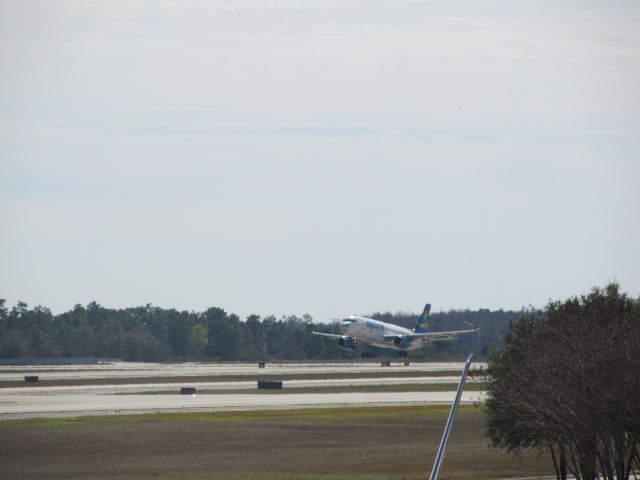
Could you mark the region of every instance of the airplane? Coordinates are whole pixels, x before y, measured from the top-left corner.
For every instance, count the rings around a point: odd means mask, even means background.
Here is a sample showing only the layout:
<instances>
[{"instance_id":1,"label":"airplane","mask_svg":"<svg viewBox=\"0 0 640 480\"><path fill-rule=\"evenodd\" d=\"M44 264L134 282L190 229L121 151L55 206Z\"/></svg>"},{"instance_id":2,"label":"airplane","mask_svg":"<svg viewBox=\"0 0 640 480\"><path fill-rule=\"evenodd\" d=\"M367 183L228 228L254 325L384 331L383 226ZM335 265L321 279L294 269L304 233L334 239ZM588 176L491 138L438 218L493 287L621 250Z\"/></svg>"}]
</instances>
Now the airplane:
<instances>
[{"instance_id":1,"label":"airplane","mask_svg":"<svg viewBox=\"0 0 640 480\"><path fill-rule=\"evenodd\" d=\"M450 341L455 340L461 335L479 332L479 328L466 330L439 332L427 332L427 320L430 313L431 305L427 302L415 328L411 329L361 316L353 315L342 321L340 327L341 334L332 334L317 332L310 333L332 338L336 340L339 347L345 349L355 349L359 342L373 346L398 350L401 357L407 357L407 351L424 347L433 342ZM364 351L362 357L368 356Z\"/></svg>"}]
</instances>

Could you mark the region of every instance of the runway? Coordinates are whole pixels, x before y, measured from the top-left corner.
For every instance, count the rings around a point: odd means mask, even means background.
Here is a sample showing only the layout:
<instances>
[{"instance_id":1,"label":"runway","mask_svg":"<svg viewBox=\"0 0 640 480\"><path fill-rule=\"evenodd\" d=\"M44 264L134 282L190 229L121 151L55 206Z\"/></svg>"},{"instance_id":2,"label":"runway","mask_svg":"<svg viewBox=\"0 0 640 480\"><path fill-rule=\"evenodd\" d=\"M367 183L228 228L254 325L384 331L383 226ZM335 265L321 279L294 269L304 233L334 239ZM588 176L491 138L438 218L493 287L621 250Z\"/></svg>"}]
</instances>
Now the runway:
<instances>
[{"instance_id":1,"label":"runway","mask_svg":"<svg viewBox=\"0 0 640 480\"><path fill-rule=\"evenodd\" d=\"M413 363L405 366L403 361L391 361L389 366L381 367L381 361L367 361L369 362L319 363L266 363L264 368L260 368L257 363L191 363L169 364L121 362L113 362L83 365L40 365L0 366L0 381L22 381L25 375L38 375L42 378L58 380L128 378L201 376L250 376L272 374L332 374L343 373L362 374L381 371L390 372L414 372L418 374L426 374L437 371L450 371L454 375L461 371L464 365L460 362L429 362ZM478 368L485 364L475 363L473 368Z\"/></svg>"},{"instance_id":2,"label":"runway","mask_svg":"<svg viewBox=\"0 0 640 480\"><path fill-rule=\"evenodd\" d=\"M287 388L311 387L410 384L456 383L460 378L454 374L462 370L462 363L424 363L406 366L383 367L379 364L281 364L260 368L256 365L240 364L205 364L147 365L118 363L111 365L98 366L22 367L1 368L0 380L16 379L15 386L0 388L0 419L94 415L128 414L162 412L214 411L338 407L447 404L453 400L454 392L406 392L286 393ZM265 375L290 374L294 372L315 373L328 375L348 374L350 378L286 380L282 393L256 393L256 380ZM59 380L90 379L101 380L100 384L52 386L27 386L19 380L28 374ZM194 376L247 377L240 381L172 382L172 376L183 378ZM176 393L181 385L217 391L213 394L180 395ZM483 392L463 392L462 403L481 402ZM130 378L133 382L124 385L110 384L103 379ZM369 372L384 372L390 376L376 378L358 378ZM135 379L150 378L166 378L165 382L135 383ZM410 377L392 377L399 371L412 373ZM430 372L439 372L440 376L429 376ZM452 375L441 375L445 371L450 371ZM248 390L238 394L237 390Z\"/></svg>"},{"instance_id":3,"label":"runway","mask_svg":"<svg viewBox=\"0 0 640 480\"><path fill-rule=\"evenodd\" d=\"M456 392L382 392L375 393L280 394L176 395L102 395L89 393L77 394L27 395L16 395L0 400L0 418L4 420L15 418L48 417L95 415L132 414L160 412L186 412L202 410L215 411L242 410L285 409L303 408L411 405L450 404ZM463 392L462 403L471 403L481 401L482 392Z\"/></svg>"}]
</instances>

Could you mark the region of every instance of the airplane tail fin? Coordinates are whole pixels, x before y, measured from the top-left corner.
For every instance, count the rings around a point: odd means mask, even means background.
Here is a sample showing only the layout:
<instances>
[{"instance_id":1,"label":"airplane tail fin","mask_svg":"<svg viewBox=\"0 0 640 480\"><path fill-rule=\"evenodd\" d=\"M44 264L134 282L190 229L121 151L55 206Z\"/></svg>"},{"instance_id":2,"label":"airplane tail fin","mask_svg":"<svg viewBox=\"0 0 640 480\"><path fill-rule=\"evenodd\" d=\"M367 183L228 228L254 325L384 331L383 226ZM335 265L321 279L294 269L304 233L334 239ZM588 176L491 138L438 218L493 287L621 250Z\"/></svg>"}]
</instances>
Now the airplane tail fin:
<instances>
[{"instance_id":1,"label":"airplane tail fin","mask_svg":"<svg viewBox=\"0 0 640 480\"><path fill-rule=\"evenodd\" d=\"M418 322L414 329L415 333L425 333L428 326L428 317L430 313L431 305L430 303L427 303L424 308L423 312L419 318Z\"/></svg>"}]
</instances>

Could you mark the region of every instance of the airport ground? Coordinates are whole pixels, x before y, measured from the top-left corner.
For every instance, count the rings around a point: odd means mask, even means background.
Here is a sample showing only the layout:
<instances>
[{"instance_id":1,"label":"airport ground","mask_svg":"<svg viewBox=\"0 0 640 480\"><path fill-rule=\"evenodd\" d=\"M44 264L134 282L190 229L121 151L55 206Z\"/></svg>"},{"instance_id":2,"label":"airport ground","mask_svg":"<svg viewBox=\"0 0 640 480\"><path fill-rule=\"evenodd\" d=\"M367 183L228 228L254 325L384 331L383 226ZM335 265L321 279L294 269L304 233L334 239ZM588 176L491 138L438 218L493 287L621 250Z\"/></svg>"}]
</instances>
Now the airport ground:
<instances>
[{"instance_id":1,"label":"airport ground","mask_svg":"<svg viewBox=\"0 0 640 480\"><path fill-rule=\"evenodd\" d=\"M86 479L109 478L123 480L137 479L324 480L424 479L430 469L448 411L446 406L420 407L373 407L363 408L157 414L16 420L0 422L0 477L30 479ZM462 406L454 425L441 477L445 479L489 479L521 477L552 472L546 460L528 451L520 459L488 448L484 432L484 419L479 407Z\"/></svg>"},{"instance_id":2,"label":"airport ground","mask_svg":"<svg viewBox=\"0 0 640 480\"><path fill-rule=\"evenodd\" d=\"M260 367L256 364L204 363L182 364L137 364L117 362L96 365L72 366L5 366L0 369L0 420L37 417L154 413L235 410L247 410L332 407L451 404L462 363L434 363L418 362L406 365L404 361L385 364L378 362L309 363L274 363ZM462 403L471 403L482 400L481 379L472 378L463 396ZM257 390L257 381L282 381L283 390ZM182 387L196 388L197 395L178 395ZM39 377L36 383L25 382L25 377Z\"/></svg>"},{"instance_id":3,"label":"airport ground","mask_svg":"<svg viewBox=\"0 0 640 480\"><path fill-rule=\"evenodd\" d=\"M260 370L256 365L201 364L169 365L114 364L91 367L1 367L0 373L0 478L49 479L129 479L334 480L424 479L430 469L445 422L461 364L400 364L383 366L379 363L270 365ZM547 460L530 451L518 458L488 448L483 414L477 400L485 384L480 377L470 379L466 398L453 427L441 479L490 479L524 477L551 473L553 469ZM280 393L257 393L256 379L268 379L282 377L285 387ZM177 395L178 385L198 385L198 396ZM25 385L24 375L39 374L41 383ZM115 411L129 415L111 415Z\"/></svg>"}]
</instances>

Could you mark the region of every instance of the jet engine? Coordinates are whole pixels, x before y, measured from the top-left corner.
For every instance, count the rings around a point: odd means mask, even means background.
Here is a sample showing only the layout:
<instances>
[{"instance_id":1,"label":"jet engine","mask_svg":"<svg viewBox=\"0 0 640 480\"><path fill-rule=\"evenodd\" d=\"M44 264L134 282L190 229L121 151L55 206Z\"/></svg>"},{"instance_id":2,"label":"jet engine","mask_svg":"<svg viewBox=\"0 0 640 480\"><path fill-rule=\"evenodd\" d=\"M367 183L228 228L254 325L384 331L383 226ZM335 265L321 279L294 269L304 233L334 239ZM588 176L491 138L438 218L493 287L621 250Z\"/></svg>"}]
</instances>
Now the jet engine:
<instances>
[{"instance_id":1,"label":"jet engine","mask_svg":"<svg viewBox=\"0 0 640 480\"><path fill-rule=\"evenodd\" d=\"M410 341L409 337L402 335L404 336L398 336L393 339L394 346L404 349L408 347L410 342Z\"/></svg>"},{"instance_id":2,"label":"jet engine","mask_svg":"<svg viewBox=\"0 0 640 480\"><path fill-rule=\"evenodd\" d=\"M356 347L357 341L356 339L350 336L341 336L337 341L338 346L345 349L353 349Z\"/></svg>"}]
</instances>

